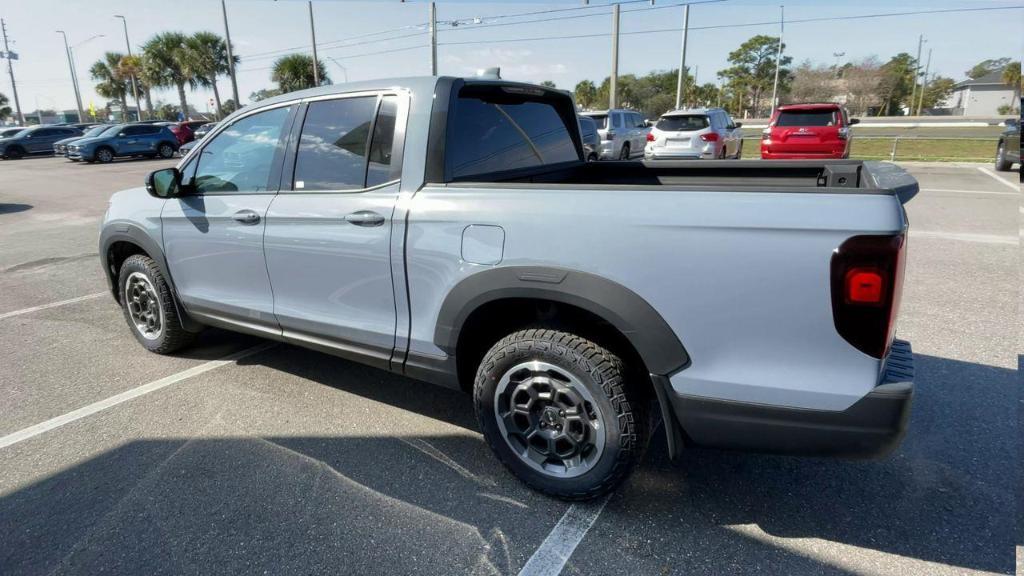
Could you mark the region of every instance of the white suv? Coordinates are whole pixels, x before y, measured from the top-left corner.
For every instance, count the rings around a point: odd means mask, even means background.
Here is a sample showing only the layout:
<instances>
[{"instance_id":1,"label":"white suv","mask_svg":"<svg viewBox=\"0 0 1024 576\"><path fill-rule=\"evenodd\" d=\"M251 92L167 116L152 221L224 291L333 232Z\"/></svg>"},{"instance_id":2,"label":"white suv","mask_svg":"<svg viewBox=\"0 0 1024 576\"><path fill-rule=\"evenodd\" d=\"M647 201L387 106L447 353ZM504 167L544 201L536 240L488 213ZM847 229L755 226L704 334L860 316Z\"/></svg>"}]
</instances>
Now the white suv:
<instances>
[{"instance_id":1,"label":"white suv","mask_svg":"<svg viewBox=\"0 0 1024 576\"><path fill-rule=\"evenodd\" d=\"M644 156L646 160L665 159L697 159L702 158L719 159L732 158L739 159L742 155L742 140L741 123L734 122L727 112L720 108L671 111L661 116L656 124L647 136Z\"/></svg>"},{"instance_id":2,"label":"white suv","mask_svg":"<svg viewBox=\"0 0 1024 576\"><path fill-rule=\"evenodd\" d=\"M643 150L650 130L640 112L626 109L612 109L612 110L588 112L581 114L595 120L601 140L598 150L599 159L604 160L626 160L640 155Z\"/></svg>"}]
</instances>

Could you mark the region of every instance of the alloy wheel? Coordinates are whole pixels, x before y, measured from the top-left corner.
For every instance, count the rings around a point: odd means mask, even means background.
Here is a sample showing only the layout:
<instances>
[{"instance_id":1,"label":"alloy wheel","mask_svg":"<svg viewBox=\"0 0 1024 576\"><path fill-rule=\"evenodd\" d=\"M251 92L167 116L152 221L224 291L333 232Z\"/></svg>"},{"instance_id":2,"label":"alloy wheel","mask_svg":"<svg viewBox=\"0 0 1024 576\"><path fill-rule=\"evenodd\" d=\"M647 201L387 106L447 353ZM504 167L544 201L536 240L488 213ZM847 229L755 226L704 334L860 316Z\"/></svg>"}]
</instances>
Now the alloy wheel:
<instances>
[{"instance_id":1,"label":"alloy wheel","mask_svg":"<svg viewBox=\"0 0 1024 576\"><path fill-rule=\"evenodd\" d=\"M163 332L163 314L155 288L147 276L139 272L132 272L126 280L124 291L124 302L131 320L140 335L149 340L157 340Z\"/></svg>"}]
</instances>

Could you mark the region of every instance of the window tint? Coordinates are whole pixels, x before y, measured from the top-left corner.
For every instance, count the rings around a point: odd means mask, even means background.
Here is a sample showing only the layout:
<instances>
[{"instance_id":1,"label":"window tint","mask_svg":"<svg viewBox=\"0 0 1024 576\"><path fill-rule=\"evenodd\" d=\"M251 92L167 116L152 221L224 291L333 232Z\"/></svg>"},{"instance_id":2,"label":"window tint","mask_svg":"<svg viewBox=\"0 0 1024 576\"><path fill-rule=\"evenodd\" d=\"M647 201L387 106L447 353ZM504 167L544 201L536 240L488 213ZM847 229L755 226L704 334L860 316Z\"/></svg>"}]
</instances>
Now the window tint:
<instances>
[{"instance_id":1,"label":"window tint","mask_svg":"<svg viewBox=\"0 0 1024 576\"><path fill-rule=\"evenodd\" d=\"M642 115L638 113L634 113L633 116L634 122L634 126L638 128L644 128L645 126L644 120Z\"/></svg>"},{"instance_id":2,"label":"window tint","mask_svg":"<svg viewBox=\"0 0 1024 576\"><path fill-rule=\"evenodd\" d=\"M308 107L302 130L297 153L293 186L293 190L335 190L356 189L364 187L366 171L366 152L370 126L376 104L377 97L363 97L311 102Z\"/></svg>"},{"instance_id":3,"label":"window tint","mask_svg":"<svg viewBox=\"0 0 1024 576\"><path fill-rule=\"evenodd\" d=\"M588 115L587 117L594 121L597 130L607 129L608 125L608 115Z\"/></svg>"},{"instance_id":4,"label":"window tint","mask_svg":"<svg viewBox=\"0 0 1024 576\"><path fill-rule=\"evenodd\" d=\"M836 125L836 110L788 110L780 112L779 116L776 122L776 126L832 126Z\"/></svg>"},{"instance_id":5,"label":"window tint","mask_svg":"<svg viewBox=\"0 0 1024 576\"><path fill-rule=\"evenodd\" d=\"M31 134L35 137L49 137L54 135L58 132L53 129L43 128L45 129L38 129Z\"/></svg>"},{"instance_id":6,"label":"window tint","mask_svg":"<svg viewBox=\"0 0 1024 576\"><path fill-rule=\"evenodd\" d=\"M580 159L566 122L550 102L530 100L499 99L500 103L460 95L446 143L447 162L453 178L457 178L505 170L571 161Z\"/></svg>"},{"instance_id":7,"label":"window tint","mask_svg":"<svg viewBox=\"0 0 1024 576\"><path fill-rule=\"evenodd\" d=\"M385 96L381 102L370 145L368 165L366 177L366 187L375 186L392 180L397 173L392 167L392 159L397 113L397 96Z\"/></svg>"},{"instance_id":8,"label":"window tint","mask_svg":"<svg viewBox=\"0 0 1024 576\"><path fill-rule=\"evenodd\" d=\"M659 130L672 132L679 131L694 131L701 130L709 126L709 120L707 116L703 115L674 115L672 116L664 116L660 118L656 125Z\"/></svg>"},{"instance_id":9,"label":"window tint","mask_svg":"<svg viewBox=\"0 0 1024 576\"><path fill-rule=\"evenodd\" d=\"M281 135L284 123L290 113L291 107L282 107L244 117L221 132L202 148L194 180L197 193L214 192L255 192L268 190L268 181L274 158L281 147Z\"/></svg>"},{"instance_id":10,"label":"window tint","mask_svg":"<svg viewBox=\"0 0 1024 576\"><path fill-rule=\"evenodd\" d=\"M141 135L147 133L147 128L149 127L139 125L141 126L130 126L126 127L123 131L126 136L134 136Z\"/></svg>"}]
</instances>

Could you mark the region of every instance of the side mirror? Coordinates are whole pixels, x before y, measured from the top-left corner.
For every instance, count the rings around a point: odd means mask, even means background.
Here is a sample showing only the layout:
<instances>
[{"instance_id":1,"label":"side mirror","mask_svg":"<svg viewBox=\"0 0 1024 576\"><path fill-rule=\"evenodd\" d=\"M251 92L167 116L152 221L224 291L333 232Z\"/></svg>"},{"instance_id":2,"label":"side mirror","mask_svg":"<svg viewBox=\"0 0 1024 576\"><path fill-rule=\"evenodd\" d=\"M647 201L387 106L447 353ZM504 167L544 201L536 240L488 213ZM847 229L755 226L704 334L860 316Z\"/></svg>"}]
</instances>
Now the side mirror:
<instances>
[{"instance_id":1,"label":"side mirror","mask_svg":"<svg viewBox=\"0 0 1024 576\"><path fill-rule=\"evenodd\" d=\"M154 171L148 174L146 178L145 185L147 192L151 195L158 198L171 198L181 194L181 174L177 168L168 168Z\"/></svg>"},{"instance_id":2,"label":"side mirror","mask_svg":"<svg viewBox=\"0 0 1024 576\"><path fill-rule=\"evenodd\" d=\"M850 118L849 121L849 125L855 125L860 123L860 120L857 118Z\"/></svg>"},{"instance_id":3,"label":"side mirror","mask_svg":"<svg viewBox=\"0 0 1024 576\"><path fill-rule=\"evenodd\" d=\"M1019 127L1019 120L1010 118L1012 119L1007 119L1004 121L1004 125L1008 128L1014 129L1015 128Z\"/></svg>"}]
</instances>

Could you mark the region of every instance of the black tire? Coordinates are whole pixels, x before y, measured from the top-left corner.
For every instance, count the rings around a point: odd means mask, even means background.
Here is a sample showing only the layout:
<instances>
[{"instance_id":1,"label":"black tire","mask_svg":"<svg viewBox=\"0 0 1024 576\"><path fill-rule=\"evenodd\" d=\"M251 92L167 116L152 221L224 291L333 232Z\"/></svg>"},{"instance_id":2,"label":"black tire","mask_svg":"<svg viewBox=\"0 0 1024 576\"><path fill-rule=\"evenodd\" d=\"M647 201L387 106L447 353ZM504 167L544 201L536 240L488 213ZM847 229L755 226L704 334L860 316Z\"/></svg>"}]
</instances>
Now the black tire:
<instances>
[{"instance_id":1,"label":"black tire","mask_svg":"<svg viewBox=\"0 0 1024 576\"><path fill-rule=\"evenodd\" d=\"M995 170L1004 172L1010 170L1013 163L1006 158L1005 149L1005 142L1001 140L998 145L996 158L995 161Z\"/></svg>"},{"instance_id":2,"label":"black tire","mask_svg":"<svg viewBox=\"0 0 1024 576\"><path fill-rule=\"evenodd\" d=\"M738 146L736 156L735 154L735 159L738 160L742 159L743 145L742 139Z\"/></svg>"},{"instance_id":3,"label":"black tire","mask_svg":"<svg viewBox=\"0 0 1024 576\"><path fill-rule=\"evenodd\" d=\"M590 153L592 154L588 155L587 160L589 162L596 162L600 159L596 153Z\"/></svg>"},{"instance_id":4,"label":"black tire","mask_svg":"<svg viewBox=\"0 0 1024 576\"><path fill-rule=\"evenodd\" d=\"M145 255L137 254L126 259L120 269L118 281L118 292L124 316L132 333L142 346L152 352L160 354L172 353L193 343L196 335L184 329L177 314L174 297L163 275L153 260ZM131 311L131 295L127 293L129 277L136 281L132 274L139 274L145 277L155 292L154 304L158 307L161 331L153 337L147 337L136 323Z\"/></svg>"},{"instance_id":5,"label":"black tire","mask_svg":"<svg viewBox=\"0 0 1024 576\"><path fill-rule=\"evenodd\" d=\"M96 161L102 163L109 163L113 161L115 156L113 150L107 147L102 147L97 149L94 156Z\"/></svg>"},{"instance_id":6,"label":"black tire","mask_svg":"<svg viewBox=\"0 0 1024 576\"><path fill-rule=\"evenodd\" d=\"M630 144L627 142L623 144L623 145L620 151L619 160L630 160Z\"/></svg>"},{"instance_id":7,"label":"black tire","mask_svg":"<svg viewBox=\"0 0 1024 576\"><path fill-rule=\"evenodd\" d=\"M169 143L164 142L159 145L158 150L158 156L164 159L168 159L173 157L175 152L175 148Z\"/></svg>"},{"instance_id":8,"label":"black tire","mask_svg":"<svg viewBox=\"0 0 1024 576\"><path fill-rule=\"evenodd\" d=\"M626 381L626 370L620 359L610 351L590 341L570 333L545 328L532 328L513 333L500 340L485 355L477 371L474 388L475 412L486 440L501 462L517 477L532 488L556 497L569 500L584 500L594 498L611 491L624 480L639 460L647 439L648 421L641 412L643 404ZM498 408L495 398L500 383L506 375L526 362L543 362L569 374L584 388L594 402L584 410L603 427L601 449L598 453L596 443L588 448L597 455L579 475L568 477L540 470L514 449L499 425ZM540 434L539 429L544 427L545 413L553 404L541 405L537 402L530 418L534 437ZM572 426L567 418L557 426L560 435L564 424L567 432ZM511 398L518 393L507 391L498 398ZM598 436L588 428L589 438L596 440ZM554 434L550 422L545 433Z\"/></svg>"},{"instance_id":9,"label":"black tire","mask_svg":"<svg viewBox=\"0 0 1024 576\"><path fill-rule=\"evenodd\" d=\"M25 150L18 146L14 146L6 150L5 154L5 158L14 160L21 159L25 156Z\"/></svg>"}]
</instances>

